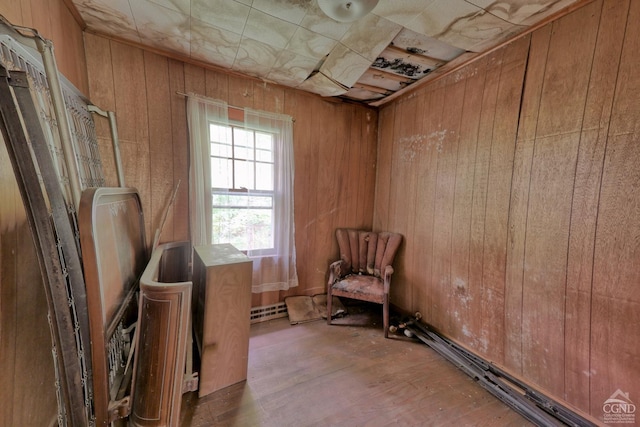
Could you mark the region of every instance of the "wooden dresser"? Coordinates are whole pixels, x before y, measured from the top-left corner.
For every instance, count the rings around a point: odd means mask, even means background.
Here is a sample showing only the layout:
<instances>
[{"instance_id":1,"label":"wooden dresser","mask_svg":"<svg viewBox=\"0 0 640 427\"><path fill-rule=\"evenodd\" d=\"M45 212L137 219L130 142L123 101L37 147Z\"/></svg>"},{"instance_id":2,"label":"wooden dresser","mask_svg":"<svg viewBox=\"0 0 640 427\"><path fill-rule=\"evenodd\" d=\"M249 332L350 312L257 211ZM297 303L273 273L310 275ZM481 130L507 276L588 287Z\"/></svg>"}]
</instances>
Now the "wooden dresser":
<instances>
[{"instance_id":1,"label":"wooden dresser","mask_svg":"<svg viewBox=\"0 0 640 427\"><path fill-rule=\"evenodd\" d=\"M199 397L247 379L251 299L252 271L252 261L244 254L229 244L195 246L193 265L193 317L196 340L201 358L199 385Z\"/></svg>"}]
</instances>

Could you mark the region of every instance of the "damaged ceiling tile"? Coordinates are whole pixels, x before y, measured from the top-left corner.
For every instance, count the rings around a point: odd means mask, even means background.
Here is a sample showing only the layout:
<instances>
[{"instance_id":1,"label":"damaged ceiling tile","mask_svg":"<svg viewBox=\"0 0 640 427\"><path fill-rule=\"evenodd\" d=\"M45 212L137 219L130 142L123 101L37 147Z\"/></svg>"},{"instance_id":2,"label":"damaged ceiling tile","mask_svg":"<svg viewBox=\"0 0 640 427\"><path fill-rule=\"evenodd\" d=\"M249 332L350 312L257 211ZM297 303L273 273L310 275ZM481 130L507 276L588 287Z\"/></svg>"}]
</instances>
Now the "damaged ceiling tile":
<instances>
[{"instance_id":1,"label":"damaged ceiling tile","mask_svg":"<svg viewBox=\"0 0 640 427\"><path fill-rule=\"evenodd\" d=\"M353 24L344 36L339 42L343 45L371 61L374 61L377 57L402 29L400 25L381 17L372 14L371 13ZM375 28L376 32L372 32L371 28Z\"/></svg>"},{"instance_id":2,"label":"damaged ceiling tile","mask_svg":"<svg viewBox=\"0 0 640 427\"><path fill-rule=\"evenodd\" d=\"M339 43L328 56L320 68L320 71L329 78L347 87L351 87L369 67L371 65L371 61L343 45Z\"/></svg>"},{"instance_id":3,"label":"damaged ceiling tile","mask_svg":"<svg viewBox=\"0 0 640 427\"><path fill-rule=\"evenodd\" d=\"M317 72L304 81L304 82L297 86L300 89L315 93L324 96L339 96L345 94L349 89L338 84L320 72Z\"/></svg>"},{"instance_id":4,"label":"damaged ceiling tile","mask_svg":"<svg viewBox=\"0 0 640 427\"><path fill-rule=\"evenodd\" d=\"M292 51L282 51L276 62L267 76L267 80L288 86L297 86L307 79L309 75L313 72L318 62L317 60L298 55Z\"/></svg>"}]
</instances>

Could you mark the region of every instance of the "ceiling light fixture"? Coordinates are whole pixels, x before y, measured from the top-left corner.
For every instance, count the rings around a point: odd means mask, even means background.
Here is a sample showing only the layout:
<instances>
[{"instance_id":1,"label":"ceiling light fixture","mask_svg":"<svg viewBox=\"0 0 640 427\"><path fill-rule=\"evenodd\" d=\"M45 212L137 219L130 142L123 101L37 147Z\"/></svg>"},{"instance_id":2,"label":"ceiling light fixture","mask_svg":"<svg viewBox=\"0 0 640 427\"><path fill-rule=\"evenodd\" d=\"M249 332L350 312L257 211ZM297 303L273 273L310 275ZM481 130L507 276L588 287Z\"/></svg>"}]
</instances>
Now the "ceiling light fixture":
<instances>
[{"instance_id":1,"label":"ceiling light fixture","mask_svg":"<svg viewBox=\"0 0 640 427\"><path fill-rule=\"evenodd\" d=\"M351 22L363 17L374 9L378 2L378 0L318 0L318 4L320 8L327 16L336 21L341 22Z\"/></svg>"}]
</instances>

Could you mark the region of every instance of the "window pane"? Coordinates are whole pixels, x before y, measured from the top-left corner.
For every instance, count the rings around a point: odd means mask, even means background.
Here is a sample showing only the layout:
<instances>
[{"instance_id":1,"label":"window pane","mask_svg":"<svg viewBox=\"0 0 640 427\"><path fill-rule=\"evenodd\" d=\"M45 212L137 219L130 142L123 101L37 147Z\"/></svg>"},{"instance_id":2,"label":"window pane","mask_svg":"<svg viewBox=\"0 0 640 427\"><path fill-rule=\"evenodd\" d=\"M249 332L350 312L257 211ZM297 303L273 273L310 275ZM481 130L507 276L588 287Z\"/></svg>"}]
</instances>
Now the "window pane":
<instances>
[{"instance_id":1,"label":"window pane","mask_svg":"<svg viewBox=\"0 0 640 427\"><path fill-rule=\"evenodd\" d=\"M273 185L274 179L273 174L273 170L274 166L270 163L256 163L256 189L261 190L267 190L272 191L274 190Z\"/></svg>"},{"instance_id":2,"label":"window pane","mask_svg":"<svg viewBox=\"0 0 640 427\"><path fill-rule=\"evenodd\" d=\"M272 208L273 204L273 198L272 194L268 194L264 195L262 194L236 193L232 192L226 193L222 193L212 192L212 202L214 207L250 208L248 207L255 208L259 207L264 208Z\"/></svg>"},{"instance_id":3,"label":"window pane","mask_svg":"<svg viewBox=\"0 0 640 427\"><path fill-rule=\"evenodd\" d=\"M261 150L257 149L256 152L256 160L264 162L268 162L273 163L273 152L269 150Z\"/></svg>"},{"instance_id":4,"label":"window pane","mask_svg":"<svg viewBox=\"0 0 640 427\"><path fill-rule=\"evenodd\" d=\"M210 126L210 141L228 144L231 144L231 128L227 126L224 126L211 123Z\"/></svg>"},{"instance_id":5,"label":"window pane","mask_svg":"<svg viewBox=\"0 0 640 427\"><path fill-rule=\"evenodd\" d=\"M234 156L235 158L251 160L253 159L254 152L253 135L253 131L236 128L234 128Z\"/></svg>"},{"instance_id":6,"label":"window pane","mask_svg":"<svg viewBox=\"0 0 640 427\"><path fill-rule=\"evenodd\" d=\"M258 195L252 194L248 196L248 205L252 207L259 207L272 209L273 205L273 194L265 195Z\"/></svg>"},{"instance_id":7,"label":"window pane","mask_svg":"<svg viewBox=\"0 0 640 427\"><path fill-rule=\"evenodd\" d=\"M230 243L242 250L255 249L268 249L273 248L273 195L257 195L230 193L219 194L214 193L212 197L213 205L212 215L213 231L213 243Z\"/></svg>"},{"instance_id":8,"label":"window pane","mask_svg":"<svg viewBox=\"0 0 640 427\"><path fill-rule=\"evenodd\" d=\"M269 150L273 150L273 135L271 134L256 132L255 134L256 144L256 148L260 149Z\"/></svg>"},{"instance_id":9,"label":"window pane","mask_svg":"<svg viewBox=\"0 0 640 427\"><path fill-rule=\"evenodd\" d=\"M211 156L224 157L232 157L232 152L231 145L229 144L218 143L212 142L211 145Z\"/></svg>"},{"instance_id":10,"label":"window pane","mask_svg":"<svg viewBox=\"0 0 640 427\"><path fill-rule=\"evenodd\" d=\"M222 208L213 208L213 243L230 243L240 250L247 250L268 249L273 248L273 215L272 210L264 209L244 209Z\"/></svg>"},{"instance_id":11,"label":"window pane","mask_svg":"<svg viewBox=\"0 0 640 427\"><path fill-rule=\"evenodd\" d=\"M254 163L246 161L238 160L234 160L234 174L235 179L234 188L239 189L244 188L251 189L255 189L254 184L254 174L253 167Z\"/></svg>"},{"instance_id":12,"label":"window pane","mask_svg":"<svg viewBox=\"0 0 640 427\"><path fill-rule=\"evenodd\" d=\"M231 176L231 160L212 157L211 160L211 183L212 187L219 188L228 188L232 185Z\"/></svg>"}]
</instances>

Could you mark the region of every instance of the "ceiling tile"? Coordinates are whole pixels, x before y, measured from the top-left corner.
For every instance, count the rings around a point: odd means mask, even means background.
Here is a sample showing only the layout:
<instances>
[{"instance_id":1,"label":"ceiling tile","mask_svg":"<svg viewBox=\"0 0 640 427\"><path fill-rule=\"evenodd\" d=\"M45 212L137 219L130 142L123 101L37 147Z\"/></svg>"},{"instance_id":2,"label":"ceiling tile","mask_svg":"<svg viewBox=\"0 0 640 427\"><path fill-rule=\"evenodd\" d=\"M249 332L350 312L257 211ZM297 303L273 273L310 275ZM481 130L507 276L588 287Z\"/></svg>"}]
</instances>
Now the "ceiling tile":
<instances>
[{"instance_id":1,"label":"ceiling tile","mask_svg":"<svg viewBox=\"0 0 640 427\"><path fill-rule=\"evenodd\" d=\"M156 4L181 13L188 15L190 15L191 9L190 0L149 0Z\"/></svg>"},{"instance_id":2,"label":"ceiling tile","mask_svg":"<svg viewBox=\"0 0 640 427\"><path fill-rule=\"evenodd\" d=\"M269 45L258 41L243 37L239 46L236 58L233 64L233 69L256 77L266 76L270 71L278 56L279 50Z\"/></svg>"},{"instance_id":3,"label":"ceiling tile","mask_svg":"<svg viewBox=\"0 0 640 427\"><path fill-rule=\"evenodd\" d=\"M482 9L463 0L436 0L415 19L406 26L416 32L430 36L462 49L473 51L477 51L488 42L513 29L514 25L496 17L486 12Z\"/></svg>"},{"instance_id":4,"label":"ceiling tile","mask_svg":"<svg viewBox=\"0 0 640 427\"><path fill-rule=\"evenodd\" d=\"M403 0L400 6L397 0L380 0L377 6L373 9L372 13L404 26L409 22L414 19L430 5L434 0Z\"/></svg>"},{"instance_id":5,"label":"ceiling tile","mask_svg":"<svg viewBox=\"0 0 640 427\"><path fill-rule=\"evenodd\" d=\"M175 53L181 56L190 57L190 48L191 42L189 39L183 38L178 35L169 35L146 27L143 31L139 31L140 37L146 41L145 44L149 46L163 51Z\"/></svg>"},{"instance_id":6,"label":"ceiling tile","mask_svg":"<svg viewBox=\"0 0 640 427\"><path fill-rule=\"evenodd\" d=\"M380 17L373 14L368 14L363 18L355 22L349 29L340 42L345 46L373 62L376 58L402 29L400 25Z\"/></svg>"},{"instance_id":7,"label":"ceiling tile","mask_svg":"<svg viewBox=\"0 0 640 427\"><path fill-rule=\"evenodd\" d=\"M191 56L195 59L211 62L212 64L228 68L232 67L241 40L241 36L235 33L221 29L216 28L196 19L191 19Z\"/></svg>"},{"instance_id":8,"label":"ceiling tile","mask_svg":"<svg viewBox=\"0 0 640 427\"><path fill-rule=\"evenodd\" d=\"M237 33L242 34L251 8L234 0L192 0L192 15L205 22L216 27Z\"/></svg>"},{"instance_id":9,"label":"ceiling tile","mask_svg":"<svg viewBox=\"0 0 640 427\"><path fill-rule=\"evenodd\" d=\"M285 47L296 30L297 27L291 23L264 13L255 9L251 9L244 31L243 36L250 38L280 49Z\"/></svg>"},{"instance_id":10,"label":"ceiling tile","mask_svg":"<svg viewBox=\"0 0 640 427\"><path fill-rule=\"evenodd\" d=\"M190 38L190 16L175 11L146 0L137 0L131 3L131 7L135 23L140 36L153 42L155 34L159 33L186 40L187 44L186 54L189 52L188 46L188 42Z\"/></svg>"},{"instance_id":11,"label":"ceiling tile","mask_svg":"<svg viewBox=\"0 0 640 427\"><path fill-rule=\"evenodd\" d=\"M341 44L337 44L334 48L320 68L321 72L331 79L336 81L345 86L351 87L370 66L371 62L354 51Z\"/></svg>"},{"instance_id":12,"label":"ceiling tile","mask_svg":"<svg viewBox=\"0 0 640 427\"><path fill-rule=\"evenodd\" d=\"M269 74L267 75L267 79L288 86L297 86L305 80L313 71L316 66L318 61L314 59L298 55L293 52L284 50L281 53Z\"/></svg>"},{"instance_id":13,"label":"ceiling tile","mask_svg":"<svg viewBox=\"0 0 640 427\"><path fill-rule=\"evenodd\" d=\"M299 26L285 49L306 57L318 59L325 57L337 43L337 41L311 31Z\"/></svg>"},{"instance_id":14,"label":"ceiling tile","mask_svg":"<svg viewBox=\"0 0 640 427\"><path fill-rule=\"evenodd\" d=\"M77 0L76 5L80 14L88 27L95 31L103 34L116 35L124 39L137 42L141 41L138 35L129 3L127 0L100 1L101 0Z\"/></svg>"},{"instance_id":15,"label":"ceiling tile","mask_svg":"<svg viewBox=\"0 0 640 427\"><path fill-rule=\"evenodd\" d=\"M302 21L310 5L315 0L254 0L252 6L254 8L270 15L297 25Z\"/></svg>"},{"instance_id":16,"label":"ceiling tile","mask_svg":"<svg viewBox=\"0 0 640 427\"><path fill-rule=\"evenodd\" d=\"M502 0L498 1L490 0L467 0L468 2L478 6L486 10L490 13L502 19L515 24L530 24L539 20L549 15L574 2L576 0Z\"/></svg>"},{"instance_id":17,"label":"ceiling tile","mask_svg":"<svg viewBox=\"0 0 640 427\"><path fill-rule=\"evenodd\" d=\"M298 88L324 96L339 96L349 91L347 89L332 80L320 72L318 72L310 77L298 86Z\"/></svg>"},{"instance_id":18,"label":"ceiling tile","mask_svg":"<svg viewBox=\"0 0 640 427\"><path fill-rule=\"evenodd\" d=\"M339 41L345 34L351 26L351 23L343 23L335 21L324 14L318 7L316 2L313 2L300 24L300 26L314 32Z\"/></svg>"}]
</instances>

